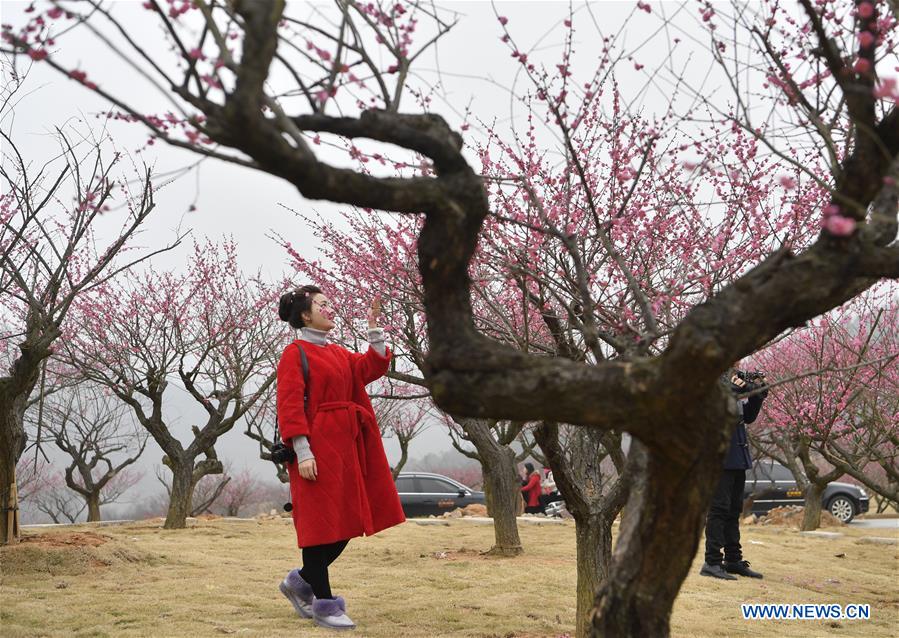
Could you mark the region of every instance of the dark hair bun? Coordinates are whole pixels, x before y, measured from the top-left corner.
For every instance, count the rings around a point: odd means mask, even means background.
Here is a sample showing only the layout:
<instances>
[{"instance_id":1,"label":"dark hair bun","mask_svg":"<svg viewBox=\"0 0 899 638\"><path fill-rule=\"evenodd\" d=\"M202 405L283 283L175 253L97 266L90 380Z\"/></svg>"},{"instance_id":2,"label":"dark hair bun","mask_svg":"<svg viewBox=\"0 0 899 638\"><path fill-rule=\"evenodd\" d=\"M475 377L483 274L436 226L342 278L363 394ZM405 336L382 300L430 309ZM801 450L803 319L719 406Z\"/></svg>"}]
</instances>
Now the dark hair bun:
<instances>
[{"instance_id":1,"label":"dark hair bun","mask_svg":"<svg viewBox=\"0 0 899 638\"><path fill-rule=\"evenodd\" d=\"M291 314L293 302L293 293L286 293L280 297L278 312L279 318L283 321L288 321Z\"/></svg>"},{"instance_id":2,"label":"dark hair bun","mask_svg":"<svg viewBox=\"0 0 899 638\"><path fill-rule=\"evenodd\" d=\"M291 292L285 294L280 297L278 311L278 315L281 320L289 322L294 329L301 329L305 324L302 314L311 310L312 300L315 294L322 293L321 289L313 285L305 285Z\"/></svg>"}]
</instances>

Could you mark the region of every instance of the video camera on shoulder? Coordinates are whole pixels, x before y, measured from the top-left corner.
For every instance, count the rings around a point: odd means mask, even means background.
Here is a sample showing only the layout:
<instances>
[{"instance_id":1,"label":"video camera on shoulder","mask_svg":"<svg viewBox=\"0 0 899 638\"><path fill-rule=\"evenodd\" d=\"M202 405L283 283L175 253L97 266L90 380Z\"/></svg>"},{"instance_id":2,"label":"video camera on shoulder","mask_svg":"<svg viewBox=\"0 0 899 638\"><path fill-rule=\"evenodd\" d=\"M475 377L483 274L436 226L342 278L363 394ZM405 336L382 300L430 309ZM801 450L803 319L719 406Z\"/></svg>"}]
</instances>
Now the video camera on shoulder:
<instances>
[{"instance_id":1,"label":"video camera on shoulder","mask_svg":"<svg viewBox=\"0 0 899 638\"><path fill-rule=\"evenodd\" d=\"M732 390L736 393L743 394L752 392L766 386L765 379L765 373L759 370L753 371L735 370L733 375L743 381L745 385L741 386L731 382ZM759 393L764 399L768 392L766 388L763 392Z\"/></svg>"}]
</instances>

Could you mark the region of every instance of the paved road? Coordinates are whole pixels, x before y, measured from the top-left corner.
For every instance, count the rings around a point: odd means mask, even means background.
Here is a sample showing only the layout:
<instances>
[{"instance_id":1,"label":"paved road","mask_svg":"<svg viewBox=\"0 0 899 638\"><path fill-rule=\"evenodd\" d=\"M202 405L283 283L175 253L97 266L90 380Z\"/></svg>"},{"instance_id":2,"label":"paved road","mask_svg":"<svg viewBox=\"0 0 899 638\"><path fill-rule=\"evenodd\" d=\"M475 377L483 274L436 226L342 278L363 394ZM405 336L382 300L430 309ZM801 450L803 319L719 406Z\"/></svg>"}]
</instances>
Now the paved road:
<instances>
[{"instance_id":1,"label":"paved road","mask_svg":"<svg viewBox=\"0 0 899 638\"><path fill-rule=\"evenodd\" d=\"M883 529L899 529L899 518L885 518L883 519L860 519L853 520L850 524L851 526L860 528Z\"/></svg>"}]
</instances>

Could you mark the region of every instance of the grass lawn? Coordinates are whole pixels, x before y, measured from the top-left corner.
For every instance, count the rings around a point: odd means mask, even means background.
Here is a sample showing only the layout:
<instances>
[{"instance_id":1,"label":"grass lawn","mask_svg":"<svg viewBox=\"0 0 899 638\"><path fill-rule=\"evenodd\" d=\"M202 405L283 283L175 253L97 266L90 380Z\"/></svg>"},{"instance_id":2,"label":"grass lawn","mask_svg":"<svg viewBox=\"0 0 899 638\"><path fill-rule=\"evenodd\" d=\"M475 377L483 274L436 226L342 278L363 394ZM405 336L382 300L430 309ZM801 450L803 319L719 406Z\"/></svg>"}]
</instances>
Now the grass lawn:
<instances>
[{"instance_id":1,"label":"grass lawn","mask_svg":"<svg viewBox=\"0 0 899 638\"><path fill-rule=\"evenodd\" d=\"M190 529L171 531L149 522L99 528L86 526L28 532L25 543L2 549L0 632L6 638L25 636L257 636L322 636L334 634L297 617L277 589L278 581L299 562L292 526L279 520L239 521L199 521ZM352 635L377 637L492 636L507 638L562 636L573 632L575 572L574 525L520 525L525 555L512 559L482 557L479 552L491 546L492 527L454 520L447 525L427 526L408 523L370 538L354 540L332 569L332 588L348 600L348 611L359 627ZM698 556L672 613L672 633L676 636L863 636L867 638L899 636L899 546L858 543L861 536L897 536L896 530L841 530L845 535L837 540L809 537L785 528L749 527L743 530L746 556L767 578L726 583L698 576L702 556ZM871 604L870 621L745 621L740 614L740 602Z\"/></svg>"}]
</instances>

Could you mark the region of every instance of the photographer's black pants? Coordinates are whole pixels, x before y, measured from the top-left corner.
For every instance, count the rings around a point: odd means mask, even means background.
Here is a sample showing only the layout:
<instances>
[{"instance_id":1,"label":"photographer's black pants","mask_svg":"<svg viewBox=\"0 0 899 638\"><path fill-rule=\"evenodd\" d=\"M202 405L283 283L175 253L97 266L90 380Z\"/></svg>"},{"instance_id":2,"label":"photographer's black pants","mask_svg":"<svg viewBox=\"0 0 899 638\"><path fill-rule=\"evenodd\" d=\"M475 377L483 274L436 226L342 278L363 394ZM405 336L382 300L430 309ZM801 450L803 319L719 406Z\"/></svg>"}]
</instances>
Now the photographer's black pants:
<instances>
[{"instance_id":1,"label":"photographer's black pants","mask_svg":"<svg viewBox=\"0 0 899 638\"><path fill-rule=\"evenodd\" d=\"M721 550L724 549L724 562L737 562L742 560L739 525L742 508L746 474L746 470L724 470L716 488L707 517L705 533L706 538L705 553L705 560L709 565L722 564Z\"/></svg>"},{"instance_id":2,"label":"photographer's black pants","mask_svg":"<svg viewBox=\"0 0 899 638\"><path fill-rule=\"evenodd\" d=\"M330 586L328 570L328 566L336 560L348 544L349 540L344 540L329 544L306 547L302 548L303 566L300 572L301 577L310 585L316 598L323 599L329 599L333 598Z\"/></svg>"}]
</instances>

